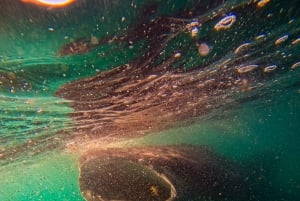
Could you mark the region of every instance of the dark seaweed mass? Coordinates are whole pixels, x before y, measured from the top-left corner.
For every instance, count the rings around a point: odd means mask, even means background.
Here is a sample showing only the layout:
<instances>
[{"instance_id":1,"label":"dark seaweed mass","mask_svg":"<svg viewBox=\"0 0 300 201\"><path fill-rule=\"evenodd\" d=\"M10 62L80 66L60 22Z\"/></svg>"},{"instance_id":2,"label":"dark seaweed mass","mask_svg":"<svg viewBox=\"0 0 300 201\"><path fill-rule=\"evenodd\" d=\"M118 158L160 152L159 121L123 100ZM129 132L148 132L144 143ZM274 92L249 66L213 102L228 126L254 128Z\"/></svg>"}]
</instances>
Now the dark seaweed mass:
<instances>
[{"instance_id":1,"label":"dark seaweed mass","mask_svg":"<svg viewBox=\"0 0 300 201\"><path fill-rule=\"evenodd\" d=\"M199 16L198 9L186 10L171 16L160 15L150 18L146 15L140 23L136 23L128 32L113 39L115 43L120 43L127 47L127 43L132 44L142 40L144 52L137 58L123 65L101 73L92 77L83 79L64 85L55 93L58 96L72 101L72 106L76 111L70 115L75 121L75 133L99 137L115 136L122 137L130 137L143 135L152 132L180 125L180 122L191 123L196 119L220 108L228 107L263 97L270 81L280 74L284 74L290 71L290 67L295 61L297 54L292 54L283 60L277 60L283 44L276 44L276 36L263 35L255 27L246 29L252 22L256 22L258 18L264 19L269 15L254 2L250 3L242 3L232 6L215 2L213 5L207 5L205 14ZM285 50L291 51L295 49L296 45L287 45ZM204 55L199 49L201 45L207 49ZM252 38L250 43L245 42L245 34L249 34L246 41ZM151 6L148 13L155 13L155 9ZM222 18L233 20L221 23ZM214 28L217 23L225 27ZM207 34L200 34L202 29L206 30ZM293 34L293 39L289 39L290 43L297 36ZM195 9L202 4L195 4ZM261 19L261 24L268 23ZM284 64L285 68L278 68ZM298 34L298 29L293 31ZM278 15L275 11L272 15ZM251 14L256 11L256 15Z\"/></svg>"},{"instance_id":2,"label":"dark seaweed mass","mask_svg":"<svg viewBox=\"0 0 300 201\"><path fill-rule=\"evenodd\" d=\"M214 200L251 200L250 195L253 195L250 186L246 171L238 165L214 153L210 150L204 147L198 147L182 145L176 146L150 147L128 148L92 149L82 155L79 163L80 171L79 185L82 192L87 200L102 200L96 197L100 197L104 200L167 200L167 198L172 197L176 200L194 200L198 198Z\"/></svg>"}]
</instances>

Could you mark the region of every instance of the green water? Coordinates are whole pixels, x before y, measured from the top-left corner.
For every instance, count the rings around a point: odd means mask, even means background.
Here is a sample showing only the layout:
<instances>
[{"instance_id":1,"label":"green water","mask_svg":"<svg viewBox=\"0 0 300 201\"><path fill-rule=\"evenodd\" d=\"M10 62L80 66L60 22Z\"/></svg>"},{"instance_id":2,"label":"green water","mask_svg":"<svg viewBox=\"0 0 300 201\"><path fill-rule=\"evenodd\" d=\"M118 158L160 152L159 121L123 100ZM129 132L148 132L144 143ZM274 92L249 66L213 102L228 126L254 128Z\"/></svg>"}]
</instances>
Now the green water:
<instances>
[{"instance_id":1,"label":"green water","mask_svg":"<svg viewBox=\"0 0 300 201\"><path fill-rule=\"evenodd\" d=\"M1 200L13 201L14 200L64 200L77 200L79 201L84 200L81 196L78 187L78 180L77 182L78 172L76 159L73 155L54 152L51 154L37 158L34 162L23 162L14 164L0 170L2 179L1 184Z\"/></svg>"},{"instance_id":2,"label":"green water","mask_svg":"<svg viewBox=\"0 0 300 201\"><path fill-rule=\"evenodd\" d=\"M122 42L104 43L83 54L77 54L58 57L58 53L64 45L82 37L122 36L131 30L134 25L144 20L140 11L150 5L157 4L157 11L149 17L154 20L159 16L166 16L182 20L183 26L198 19L202 24L196 38L192 38L188 31L181 32L165 44L160 54L150 64L154 66L166 61L178 50L182 55L172 66L173 69L180 68L187 72L215 69L228 59L230 67L254 64L264 66L277 65L276 69L270 73L251 73L245 77L253 82L254 90L242 92L225 88L223 94L225 98L212 97L216 107L202 115L192 117L192 123L187 119L166 130L154 131L147 135L124 140L116 140L111 143L116 146L137 146L175 144L190 144L205 145L228 158L232 159L243 165L248 164L259 167L268 179L268 184L257 191L261 200L278 200L294 201L300 199L300 125L300 86L299 81L300 67L290 68L299 62L300 42L294 42L300 38L298 1L271 1L262 8L257 7L255 1L202 1L192 0L130 1L82 0L65 9L42 8L17 1L1 0L0 5L0 177L0 200L6 201L35 200L83 200L78 184L78 154L65 149L72 139L76 123L69 115L77 112L72 106L72 101L55 96L55 92L66 83L92 76L96 74L133 61L149 50L143 45L148 43L145 38L140 38L130 47ZM236 21L228 30L216 31L212 28L223 16L232 14L238 16ZM235 49L245 43L251 44L248 56L240 57L234 54ZM197 44L205 42L211 49L207 56L199 57ZM274 44L276 40L288 34L288 39L278 45ZM211 78L217 82L223 80L207 73L207 79ZM266 39L260 40L255 38L262 35ZM236 76L228 73L224 76ZM220 104L224 101L231 104Z\"/></svg>"}]
</instances>

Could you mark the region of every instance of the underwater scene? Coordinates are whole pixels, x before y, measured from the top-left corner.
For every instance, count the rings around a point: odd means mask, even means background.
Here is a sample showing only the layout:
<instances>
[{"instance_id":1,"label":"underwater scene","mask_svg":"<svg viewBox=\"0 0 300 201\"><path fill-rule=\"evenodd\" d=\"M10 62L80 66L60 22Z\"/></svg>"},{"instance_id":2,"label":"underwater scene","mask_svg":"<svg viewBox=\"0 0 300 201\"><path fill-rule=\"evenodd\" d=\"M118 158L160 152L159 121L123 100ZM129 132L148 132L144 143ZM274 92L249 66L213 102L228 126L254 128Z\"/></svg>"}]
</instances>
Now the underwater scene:
<instances>
[{"instance_id":1,"label":"underwater scene","mask_svg":"<svg viewBox=\"0 0 300 201\"><path fill-rule=\"evenodd\" d=\"M207 201L298 201L300 197L300 1L266 0L0 0L0 201Z\"/></svg>"}]
</instances>

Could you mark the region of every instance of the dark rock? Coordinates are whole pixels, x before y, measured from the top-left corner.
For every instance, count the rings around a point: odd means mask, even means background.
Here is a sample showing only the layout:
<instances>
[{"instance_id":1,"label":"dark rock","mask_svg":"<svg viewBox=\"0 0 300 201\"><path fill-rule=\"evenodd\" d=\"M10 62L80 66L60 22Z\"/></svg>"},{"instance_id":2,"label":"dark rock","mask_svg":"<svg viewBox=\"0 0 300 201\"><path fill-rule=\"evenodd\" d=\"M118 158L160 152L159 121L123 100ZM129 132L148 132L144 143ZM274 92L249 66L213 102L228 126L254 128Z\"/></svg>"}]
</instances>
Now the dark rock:
<instances>
[{"instance_id":1,"label":"dark rock","mask_svg":"<svg viewBox=\"0 0 300 201\"><path fill-rule=\"evenodd\" d=\"M88 201L101 200L127 200L134 201L141 200L145 201L149 200L193 200L201 198L207 200L248 200L249 193L249 185L247 182L247 176L244 170L233 162L221 157L205 147L200 147L182 145L175 146L124 148L96 149L90 150L81 156L79 164L80 168L80 175L79 182L80 188L84 196Z\"/></svg>"}]
</instances>

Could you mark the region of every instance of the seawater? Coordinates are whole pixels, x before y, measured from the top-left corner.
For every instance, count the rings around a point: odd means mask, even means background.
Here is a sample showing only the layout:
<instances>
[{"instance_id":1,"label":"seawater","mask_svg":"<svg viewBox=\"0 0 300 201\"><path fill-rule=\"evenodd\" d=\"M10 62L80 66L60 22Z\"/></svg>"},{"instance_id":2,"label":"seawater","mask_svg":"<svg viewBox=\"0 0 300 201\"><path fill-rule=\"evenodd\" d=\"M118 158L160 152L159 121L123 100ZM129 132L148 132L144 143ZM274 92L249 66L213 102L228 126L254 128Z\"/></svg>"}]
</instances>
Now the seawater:
<instances>
[{"instance_id":1,"label":"seawater","mask_svg":"<svg viewBox=\"0 0 300 201\"><path fill-rule=\"evenodd\" d=\"M198 1L194 0L186 1L80 1L66 8L43 8L17 1L5 1L0 2L1 7L0 38L0 163L0 200L7 201L26 200L83 200L78 185L78 159L80 151L73 139L75 134L81 136L75 129L77 124L69 115L77 113L76 108L72 107L72 101L55 96L56 91L65 84L110 70L140 58L143 53L148 51L146 38L139 38L133 45L120 42L108 42L83 53L58 56L63 46L79 38L101 38L125 35L141 18L140 11L151 7L157 10L150 15L150 21L162 16L176 18L184 27L198 21L197 30L188 28L165 44L153 65L169 61L176 53L180 53L179 62L174 63L173 68L183 69L183 74L194 69L213 70L226 63L246 78L238 94L234 90L224 91L225 99L212 97L217 101L216 107L202 115L191 116L192 121L187 117L176 125L165 129L152 131L146 135L128 139L110 141L111 146L123 147L130 146L181 144L205 145L228 158L263 172L268 184L257 189L257 200L300 200L300 165L299 130L300 109L299 60L299 11L296 7L299 1ZM215 30L214 27L227 16L235 16L235 22L223 21L224 29ZM199 55L198 46L205 43L209 49L207 56ZM277 65L268 72L264 72L264 67ZM208 80L219 78L208 73ZM176 33L178 27L174 26Z\"/></svg>"}]
</instances>

